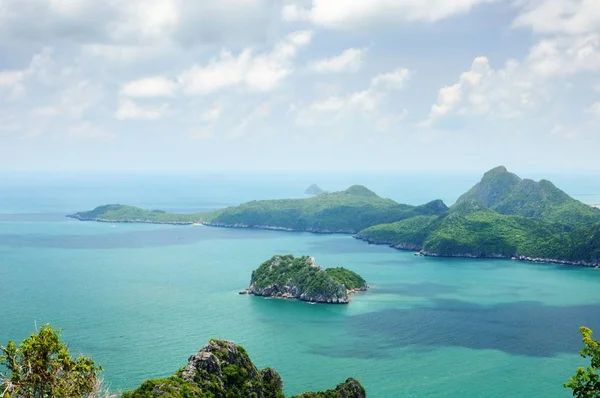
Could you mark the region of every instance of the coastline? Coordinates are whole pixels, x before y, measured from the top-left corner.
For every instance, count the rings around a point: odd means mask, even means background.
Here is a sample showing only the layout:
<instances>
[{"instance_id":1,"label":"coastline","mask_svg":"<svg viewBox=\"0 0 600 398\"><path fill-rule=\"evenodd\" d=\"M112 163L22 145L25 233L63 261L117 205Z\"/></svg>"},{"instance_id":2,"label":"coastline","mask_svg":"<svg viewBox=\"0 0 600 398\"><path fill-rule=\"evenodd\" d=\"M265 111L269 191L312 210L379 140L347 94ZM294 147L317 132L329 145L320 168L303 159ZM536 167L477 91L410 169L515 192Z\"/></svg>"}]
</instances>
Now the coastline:
<instances>
[{"instance_id":1,"label":"coastline","mask_svg":"<svg viewBox=\"0 0 600 398\"><path fill-rule=\"evenodd\" d=\"M239 295L249 295L259 297L277 299L295 301L299 301L306 302L312 304L349 304L351 301L351 296L357 293L366 292L369 288L368 284L367 286L361 288L349 289L345 290L349 300L332 301L328 301L308 300L300 297L295 297L289 293L283 293L275 295L268 294L258 294L250 288L245 288L238 292Z\"/></svg>"},{"instance_id":2,"label":"coastline","mask_svg":"<svg viewBox=\"0 0 600 398\"><path fill-rule=\"evenodd\" d=\"M483 256L480 256L469 253L451 254L446 255L425 251L420 246L412 244L393 244L386 242L373 241L355 236L352 238L363 241L369 244L380 245L385 245L391 248L402 251L412 251L417 252L422 256L429 257L452 258L490 259L501 259L526 262L563 265L570 266L592 268L600 268L600 262L593 263L584 261L563 260L548 258L533 257L517 255L513 255L509 256L501 254L487 254Z\"/></svg>"},{"instance_id":3,"label":"coastline","mask_svg":"<svg viewBox=\"0 0 600 398\"><path fill-rule=\"evenodd\" d=\"M352 235L352 238L363 241L369 244L380 245L384 245L397 250L419 252L422 256L431 257L497 259L502 259L538 263L554 264L579 267L596 268L600 268L600 262L593 263L584 261L561 260L557 259L545 258L522 256L518 255L510 256L499 254L491 254L483 256L479 256L468 253L460 254L445 255L424 251L421 246L408 243L402 243L396 244L384 241L373 241L355 236L358 231L340 230L336 231L312 229L296 229L265 225L228 224L220 223L215 223L198 220L194 221L165 221L134 219L127 219L115 220L96 218L88 218L78 217L74 215L66 215L66 217L86 222L121 223L134 223L147 224L170 225L200 225L218 228L247 229L253 229L279 231L286 232L303 232L328 235L329 234Z\"/></svg>"}]
</instances>

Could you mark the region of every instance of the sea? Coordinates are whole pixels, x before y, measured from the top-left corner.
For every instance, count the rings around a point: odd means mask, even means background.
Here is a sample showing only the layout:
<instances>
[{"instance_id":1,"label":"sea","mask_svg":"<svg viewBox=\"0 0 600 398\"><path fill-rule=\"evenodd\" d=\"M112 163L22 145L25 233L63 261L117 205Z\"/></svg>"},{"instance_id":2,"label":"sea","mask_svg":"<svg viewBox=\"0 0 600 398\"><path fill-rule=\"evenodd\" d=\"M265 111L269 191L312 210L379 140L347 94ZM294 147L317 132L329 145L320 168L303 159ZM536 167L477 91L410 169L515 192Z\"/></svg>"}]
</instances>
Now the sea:
<instances>
[{"instance_id":1,"label":"sea","mask_svg":"<svg viewBox=\"0 0 600 398\"><path fill-rule=\"evenodd\" d=\"M370 397L566 397L572 396L562 385L586 361L578 355L582 343L577 329L584 324L600 332L600 269L490 260L429 258L355 240L350 236L188 226L79 222L64 216L112 202L170 211L189 212L221 208L256 199L304 197L304 189L314 182L330 192L361 183L381 195L403 203L420 204L438 198L450 205L481 177L476 173L173 173L96 173L0 172L0 344L22 340L46 322L60 330L72 353L89 355L104 368L103 377L114 392L133 389L146 379L170 376L211 338L229 339L245 347L257 367L273 367L283 376L285 394L331 388L351 376L361 381ZM238 295L248 284L252 270L275 254L313 255L322 267L341 266L357 271L369 282L370 291L354 295L349 305L326 305ZM528 177L549 178L568 193L585 202L600 203L600 175L534 175Z\"/></svg>"}]
</instances>

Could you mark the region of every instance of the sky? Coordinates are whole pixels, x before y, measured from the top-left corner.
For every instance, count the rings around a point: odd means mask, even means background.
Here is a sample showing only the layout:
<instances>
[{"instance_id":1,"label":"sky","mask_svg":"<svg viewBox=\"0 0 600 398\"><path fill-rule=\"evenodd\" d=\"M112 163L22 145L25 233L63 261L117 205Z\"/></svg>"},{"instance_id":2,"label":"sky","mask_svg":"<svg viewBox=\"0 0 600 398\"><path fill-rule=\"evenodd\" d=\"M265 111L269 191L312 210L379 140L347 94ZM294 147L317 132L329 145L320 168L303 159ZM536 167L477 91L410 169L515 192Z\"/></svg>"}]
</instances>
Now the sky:
<instances>
[{"instance_id":1,"label":"sky","mask_svg":"<svg viewBox=\"0 0 600 398\"><path fill-rule=\"evenodd\" d=\"M103 0L0 0L0 171L355 171L482 171L501 164L520 172L600 172L600 0Z\"/></svg>"}]
</instances>

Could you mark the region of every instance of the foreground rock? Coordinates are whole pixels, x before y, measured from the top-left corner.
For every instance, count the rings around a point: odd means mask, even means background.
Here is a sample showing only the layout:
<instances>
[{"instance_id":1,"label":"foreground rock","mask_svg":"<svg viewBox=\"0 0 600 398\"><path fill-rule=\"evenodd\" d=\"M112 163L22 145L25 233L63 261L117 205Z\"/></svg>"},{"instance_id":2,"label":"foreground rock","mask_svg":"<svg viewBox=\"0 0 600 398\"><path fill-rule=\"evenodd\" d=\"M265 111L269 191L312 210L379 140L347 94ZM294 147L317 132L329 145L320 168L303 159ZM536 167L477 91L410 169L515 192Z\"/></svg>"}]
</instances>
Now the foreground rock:
<instances>
[{"instance_id":1,"label":"foreground rock","mask_svg":"<svg viewBox=\"0 0 600 398\"><path fill-rule=\"evenodd\" d=\"M364 279L357 274L344 268L334 268L324 269L316 264L313 257L306 256L295 258L291 255L276 256L265 262L257 269L253 271L249 288L239 293L246 293L258 296L294 299L317 303L346 304L350 302L349 294L360 291L366 291L368 287Z\"/></svg>"},{"instance_id":2,"label":"foreground rock","mask_svg":"<svg viewBox=\"0 0 600 398\"><path fill-rule=\"evenodd\" d=\"M242 346L239 346L232 342L220 340L212 340L199 351L189 358L187 365L168 378L145 381L138 389L124 394L122 398L141 398L160 397L164 398L187 397L207 397L222 398L245 397L268 398L284 398L282 377L273 369L269 368L258 370ZM299 395L295 398L359 398L366 397L366 392L357 380L349 378L334 389L323 392L308 392Z\"/></svg>"}]
</instances>

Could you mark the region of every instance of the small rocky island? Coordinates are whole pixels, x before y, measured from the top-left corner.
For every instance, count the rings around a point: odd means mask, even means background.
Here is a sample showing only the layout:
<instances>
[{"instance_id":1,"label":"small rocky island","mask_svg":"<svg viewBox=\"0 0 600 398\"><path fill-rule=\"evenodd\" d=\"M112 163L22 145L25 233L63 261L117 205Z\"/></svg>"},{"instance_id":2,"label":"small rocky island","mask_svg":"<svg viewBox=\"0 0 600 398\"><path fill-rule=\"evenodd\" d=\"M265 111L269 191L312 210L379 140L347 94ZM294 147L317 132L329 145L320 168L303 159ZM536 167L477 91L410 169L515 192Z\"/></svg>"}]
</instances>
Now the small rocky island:
<instances>
[{"instance_id":1,"label":"small rocky island","mask_svg":"<svg viewBox=\"0 0 600 398\"><path fill-rule=\"evenodd\" d=\"M271 368L267 368L260 370L254 365L244 348L230 341L218 340L212 340L198 352L190 357L186 366L180 369L172 376L160 379L148 380L135 390L123 394L123 398L216 397L241 397L284 398L282 379L278 372ZM313 392L308 392L297 395L292 398L366 398L366 391L359 382L353 378L349 378L332 390Z\"/></svg>"},{"instance_id":2,"label":"small rocky island","mask_svg":"<svg viewBox=\"0 0 600 398\"><path fill-rule=\"evenodd\" d=\"M317 184L312 184L306 189L304 193L308 195L314 195L314 196L322 194L327 192L319 187Z\"/></svg>"},{"instance_id":3,"label":"small rocky island","mask_svg":"<svg viewBox=\"0 0 600 398\"><path fill-rule=\"evenodd\" d=\"M315 263L314 257L304 256L296 258L291 255L273 257L259 266L252 274L249 288L240 292L240 294L249 294L258 296L294 299L315 303L346 304L350 302L350 294L360 291L365 291L368 287L365 280L359 275L352 271L342 268L332 268L324 269Z\"/></svg>"}]
</instances>

